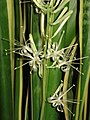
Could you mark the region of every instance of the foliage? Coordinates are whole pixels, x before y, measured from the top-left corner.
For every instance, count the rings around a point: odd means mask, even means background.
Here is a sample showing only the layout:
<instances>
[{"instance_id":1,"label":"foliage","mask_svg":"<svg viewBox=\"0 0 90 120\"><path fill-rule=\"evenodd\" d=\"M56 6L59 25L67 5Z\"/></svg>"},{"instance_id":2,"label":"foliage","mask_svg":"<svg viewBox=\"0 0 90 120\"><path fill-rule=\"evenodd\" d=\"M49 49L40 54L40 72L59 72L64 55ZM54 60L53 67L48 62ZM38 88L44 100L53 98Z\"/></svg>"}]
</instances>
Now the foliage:
<instances>
[{"instance_id":1,"label":"foliage","mask_svg":"<svg viewBox=\"0 0 90 120\"><path fill-rule=\"evenodd\" d=\"M89 84L90 76L90 54L89 50L90 38L89 33L90 29L90 25L89 21L90 17L89 13L90 11L89 6L90 2L87 0L60 0L44 1L40 0L22 1L16 0L0 0L0 8L2 12L0 14L0 72L0 120L49 120L56 120L60 119L65 120L89 120L90 118L89 112L90 107L89 102L90 98L89 94L89 90L90 82Z\"/></svg>"}]
</instances>

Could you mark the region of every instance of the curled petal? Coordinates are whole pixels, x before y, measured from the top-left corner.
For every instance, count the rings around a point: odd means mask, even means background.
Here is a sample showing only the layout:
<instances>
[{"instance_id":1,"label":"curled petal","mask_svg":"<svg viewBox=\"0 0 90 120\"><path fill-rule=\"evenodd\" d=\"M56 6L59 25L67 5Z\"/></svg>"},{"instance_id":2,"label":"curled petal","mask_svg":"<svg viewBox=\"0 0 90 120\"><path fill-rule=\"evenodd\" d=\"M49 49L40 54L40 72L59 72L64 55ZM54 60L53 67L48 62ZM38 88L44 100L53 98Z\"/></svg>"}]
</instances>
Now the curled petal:
<instances>
[{"instance_id":1,"label":"curled petal","mask_svg":"<svg viewBox=\"0 0 90 120\"><path fill-rule=\"evenodd\" d=\"M59 112L63 112L63 106L62 105L58 105L57 108L58 113Z\"/></svg>"}]
</instances>

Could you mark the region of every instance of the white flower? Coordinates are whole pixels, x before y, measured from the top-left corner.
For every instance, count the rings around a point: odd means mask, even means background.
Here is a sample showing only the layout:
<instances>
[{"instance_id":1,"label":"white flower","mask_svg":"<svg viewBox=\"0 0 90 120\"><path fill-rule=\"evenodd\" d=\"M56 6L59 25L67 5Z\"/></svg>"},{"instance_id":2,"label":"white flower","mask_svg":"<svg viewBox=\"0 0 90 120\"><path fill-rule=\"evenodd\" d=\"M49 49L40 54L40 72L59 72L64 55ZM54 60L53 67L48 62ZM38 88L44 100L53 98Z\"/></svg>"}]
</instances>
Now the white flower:
<instances>
[{"instance_id":1,"label":"white flower","mask_svg":"<svg viewBox=\"0 0 90 120\"><path fill-rule=\"evenodd\" d=\"M76 85L72 85L67 91L63 93L64 92L60 89L63 87L63 83L61 83L55 92L52 96L48 98L48 102L52 104L52 106L56 108L58 110L56 111L63 112L64 111L64 107L69 110L70 113L74 115L72 116L76 115L72 113L70 109L66 106L65 107L64 102L77 103L77 101L73 102L75 101L68 100L64 100L63 97L65 95Z\"/></svg>"}]
</instances>

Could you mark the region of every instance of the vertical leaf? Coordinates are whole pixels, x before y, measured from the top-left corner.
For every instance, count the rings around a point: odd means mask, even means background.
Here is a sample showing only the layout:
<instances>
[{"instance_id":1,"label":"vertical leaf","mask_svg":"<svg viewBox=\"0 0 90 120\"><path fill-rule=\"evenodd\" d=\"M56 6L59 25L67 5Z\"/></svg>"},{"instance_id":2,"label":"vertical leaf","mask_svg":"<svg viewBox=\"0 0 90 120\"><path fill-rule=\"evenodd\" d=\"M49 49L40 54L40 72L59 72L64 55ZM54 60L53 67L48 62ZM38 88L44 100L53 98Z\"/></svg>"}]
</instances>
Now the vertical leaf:
<instances>
[{"instance_id":1,"label":"vertical leaf","mask_svg":"<svg viewBox=\"0 0 90 120\"><path fill-rule=\"evenodd\" d=\"M11 120L11 119L13 120L13 103L12 99L13 101L12 96L12 84L13 80L12 82L11 71L11 61L13 60L10 60L10 55L6 56L5 53L5 49L9 48L10 50L12 42L11 44L10 42L12 41L9 41L10 34L11 34L11 30L9 28L10 23L9 23L10 21L9 20L11 20L13 23L13 15L11 19L10 19L9 18L9 14L8 7L9 7L6 0L4 1L0 1L0 11L3 11L1 12L0 13L0 72L1 70L0 75L0 119L3 120L8 120L6 119ZM1 38L5 38L9 40L4 41L6 40ZM13 11L13 8L10 8L11 11ZM13 28L14 27L10 28L13 30ZM13 35L10 37L13 38ZM13 26L13 24L11 25ZM12 34L13 32L12 30Z\"/></svg>"}]
</instances>

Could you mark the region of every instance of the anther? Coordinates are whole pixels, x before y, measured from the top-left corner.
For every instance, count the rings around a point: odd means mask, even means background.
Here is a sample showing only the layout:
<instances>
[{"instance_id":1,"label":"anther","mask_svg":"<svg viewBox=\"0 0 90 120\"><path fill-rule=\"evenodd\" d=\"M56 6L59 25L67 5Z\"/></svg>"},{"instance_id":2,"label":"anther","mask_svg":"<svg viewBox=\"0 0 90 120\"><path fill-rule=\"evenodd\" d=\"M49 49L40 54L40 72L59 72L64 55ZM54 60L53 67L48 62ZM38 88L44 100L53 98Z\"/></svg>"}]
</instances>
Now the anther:
<instances>
[{"instance_id":1,"label":"anther","mask_svg":"<svg viewBox=\"0 0 90 120\"><path fill-rule=\"evenodd\" d=\"M4 50L7 52L7 49Z\"/></svg>"},{"instance_id":2,"label":"anther","mask_svg":"<svg viewBox=\"0 0 90 120\"><path fill-rule=\"evenodd\" d=\"M73 88L75 85L76 84L73 84Z\"/></svg>"},{"instance_id":3,"label":"anther","mask_svg":"<svg viewBox=\"0 0 90 120\"><path fill-rule=\"evenodd\" d=\"M75 117L75 114L73 114L73 117Z\"/></svg>"},{"instance_id":4,"label":"anther","mask_svg":"<svg viewBox=\"0 0 90 120\"><path fill-rule=\"evenodd\" d=\"M7 55L8 55L7 51L6 54Z\"/></svg>"}]
</instances>

